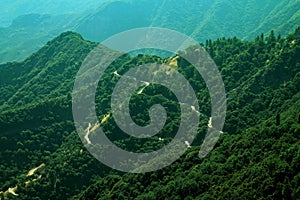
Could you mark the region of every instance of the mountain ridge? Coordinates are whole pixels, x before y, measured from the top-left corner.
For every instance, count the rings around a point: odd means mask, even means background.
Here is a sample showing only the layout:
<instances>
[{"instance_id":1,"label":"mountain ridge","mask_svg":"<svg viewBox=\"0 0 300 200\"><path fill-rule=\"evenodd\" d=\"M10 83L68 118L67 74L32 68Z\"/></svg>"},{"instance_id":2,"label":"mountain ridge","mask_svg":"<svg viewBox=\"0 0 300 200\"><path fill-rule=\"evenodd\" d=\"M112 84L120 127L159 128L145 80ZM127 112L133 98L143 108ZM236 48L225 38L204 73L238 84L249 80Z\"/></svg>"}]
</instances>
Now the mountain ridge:
<instances>
[{"instance_id":1,"label":"mountain ridge","mask_svg":"<svg viewBox=\"0 0 300 200\"><path fill-rule=\"evenodd\" d=\"M23 105L29 102L23 97L28 94L21 92L31 87L30 91L35 91L41 95L37 98L55 97L55 95L50 91L55 89L57 91L59 87L58 82L53 82L50 84L51 77L58 76L66 78L73 77L82 63L74 61L79 59L70 57L71 54L74 55L73 51L82 52L77 54L81 56L81 61L97 44L95 43L84 41L80 35L72 32L66 32L49 42L40 50L28 58L22 63L11 63L0 66L2 72L0 76L1 80L1 85L5 85L1 87L6 95L2 100L6 103L0 107L9 107L17 105L15 104ZM32 88L32 86L39 82L39 88ZM10 90L8 93L8 88L14 87L18 90ZM69 88L73 87L72 83L68 83ZM15 70L18 68L24 68L21 70ZM81 45L81 49L77 48ZM10 72L18 72L15 74ZM51 56L52 60L48 59ZM45 87L40 87L42 84ZM19 101L21 99L23 103Z\"/></svg>"}]
</instances>

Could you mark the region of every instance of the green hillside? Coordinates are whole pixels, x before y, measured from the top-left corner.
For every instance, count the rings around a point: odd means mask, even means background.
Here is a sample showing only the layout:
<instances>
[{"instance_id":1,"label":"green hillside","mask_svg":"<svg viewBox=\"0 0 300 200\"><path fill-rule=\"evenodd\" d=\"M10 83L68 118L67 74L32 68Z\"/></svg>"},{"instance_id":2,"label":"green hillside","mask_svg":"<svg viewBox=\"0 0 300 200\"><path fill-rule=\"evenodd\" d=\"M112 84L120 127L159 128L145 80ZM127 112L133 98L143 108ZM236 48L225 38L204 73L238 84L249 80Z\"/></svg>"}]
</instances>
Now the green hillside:
<instances>
[{"instance_id":1,"label":"green hillside","mask_svg":"<svg viewBox=\"0 0 300 200\"><path fill-rule=\"evenodd\" d=\"M198 154L199 148L195 147L191 148L180 160L168 167L153 173L139 174L126 174L122 176L114 175L107 176L91 186L78 197L73 199L167 199L298 199L300 188L299 180L300 176L300 167L299 169L300 155L299 143L300 135L300 124L298 121L300 110L300 102L299 100L281 114L282 123L277 127L275 118L273 117L237 135L224 134L211 154L206 159L198 159Z\"/></svg>"},{"instance_id":2,"label":"green hillside","mask_svg":"<svg viewBox=\"0 0 300 200\"><path fill-rule=\"evenodd\" d=\"M71 94L75 76L84 58L97 44L86 41L78 34L71 32L65 32L49 42L42 48L24 61L19 63L8 63L0 66L0 89L1 93L0 106L1 154L0 171L0 197L6 197L10 199L125 199L195 199L213 199L217 198L234 199L297 199L300 190L299 179L299 162L300 66L300 28L287 37L275 37L276 33L270 33L268 37L262 35L251 41L243 41L236 38L225 38L214 41L207 40L204 46L219 67L226 87L228 107L224 133L213 151L204 160L198 157L199 146L206 132L210 110L208 91L200 75L194 72L194 68L181 57L163 58L154 56L140 55L135 57L125 55L114 62L106 72L97 90L96 103L99 120L103 119L110 111L110 95L119 78L113 72L117 70L120 75L139 64L155 62L160 63L168 63L175 58L178 70L191 84L197 95L202 116L197 136L191 148L177 161L168 167L158 171L144 174L124 174L106 167L90 155L81 142L75 129L72 114ZM145 125L149 122L148 109L151 105L158 103L163 105L168 112L167 124L158 135L148 139L139 139L127 136L118 127L111 116L101 126L107 136L117 145L127 150L141 152L148 152L159 148L171 141L176 131L180 120L178 103L170 91L156 85L148 85L141 95L133 94L131 103L132 119L139 124ZM18 196L5 192L12 188ZM192 46L185 52L190 55L194 50Z\"/></svg>"},{"instance_id":3,"label":"green hillside","mask_svg":"<svg viewBox=\"0 0 300 200\"><path fill-rule=\"evenodd\" d=\"M74 84L72 80L75 76L80 66L82 61L87 55L96 45L95 43L84 41L80 35L70 32L66 32L45 45L42 49L35 53L24 61L19 63L16 62L12 63L8 63L0 66L1 73L0 74L1 93L3 94L0 103L0 110L3 110L20 107L33 102L37 102L69 94Z\"/></svg>"}]
</instances>

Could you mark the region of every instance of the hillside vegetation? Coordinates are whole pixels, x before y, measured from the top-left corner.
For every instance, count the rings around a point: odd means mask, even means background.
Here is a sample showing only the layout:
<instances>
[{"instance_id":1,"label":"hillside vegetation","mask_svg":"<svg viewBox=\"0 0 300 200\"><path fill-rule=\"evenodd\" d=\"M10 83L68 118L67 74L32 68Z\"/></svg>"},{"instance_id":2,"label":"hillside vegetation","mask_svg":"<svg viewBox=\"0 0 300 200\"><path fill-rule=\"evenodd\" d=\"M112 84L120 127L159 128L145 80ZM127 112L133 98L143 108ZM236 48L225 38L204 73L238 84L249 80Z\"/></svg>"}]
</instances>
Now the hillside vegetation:
<instances>
[{"instance_id":1,"label":"hillside vegetation","mask_svg":"<svg viewBox=\"0 0 300 200\"><path fill-rule=\"evenodd\" d=\"M147 107L157 103L162 104L168 112L167 124L158 135L146 140L126 136L117 126L110 115L110 95L119 78L114 74L115 70L122 76L127 70L143 63L167 63L177 61L178 71L185 76L197 93L200 109L203 116L200 122L198 134L191 148L176 162L164 169L155 172L143 174L124 174L108 168L100 163L89 154L81 142L75 129L72 115L71 94L75 76L84 58L97 44L83 40L81 36L72 32L66 32L47 43L44 47L21 63L9 63L0 66L0 90L2 95L0 101L1 153L0 171L1 195L13 199L65 199L69 198L94 199L134 199L194 199L236 198L253 199L297 199L300 191L299 178L299 145L300 125L299 121L300 95L300 28L293 33L285 37L276 37L272 31L267 38L264 34L249 42L233 38L223 38L215 41L207 40L203 45L215 61L223 77L227 93L228 109L224 133L213 151L204 159L198 158L199 145L206 132L210 114L209 94L200 75L182 57L160 58L155 56L139 55L135 57L125 55L114 62L106 72L97 90L96 101L99 120L106 118L101 125L107 136L117 145L130 151L147 152L160 148L172 139L177 130L179 118L179 104L169 90L152 84L145 88L141 95L137 93L132 96L131 107L133 120L142 126L149 122ZM185 52L189 54L195 51L192 46ZM18 196L8 192L10 187Z\"/></svg>"}]
</instances>

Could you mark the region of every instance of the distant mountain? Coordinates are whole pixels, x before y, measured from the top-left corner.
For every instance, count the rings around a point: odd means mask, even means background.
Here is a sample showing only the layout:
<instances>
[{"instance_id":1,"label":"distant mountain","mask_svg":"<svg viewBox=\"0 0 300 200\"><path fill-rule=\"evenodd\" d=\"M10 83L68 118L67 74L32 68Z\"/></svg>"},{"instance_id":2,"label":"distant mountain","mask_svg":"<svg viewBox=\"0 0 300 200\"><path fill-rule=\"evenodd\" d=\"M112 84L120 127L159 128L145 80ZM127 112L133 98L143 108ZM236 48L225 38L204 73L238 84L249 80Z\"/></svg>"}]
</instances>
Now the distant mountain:
<instances>
[{"instance_id":1,"label":"distant mountain","mask_svg":"<svg viewBox=\"0 0 300 200\"><path fill-rule=\"evenodd\" d=\"M58 15L82 13L87 10L98 6L108 0L87 0L83 1L73 0L63 0L65 1L57 0L45 0L41 1L19 0L14 1L6 0L2 0L0 3L0 27L6 27L10 25L14 19L22 15L33 14L39 14Z\"/></svg>"},{"instance_id":2,"label":"distant mountain","mask_svg":"<svg viewBox=\"0 0 300 200\"><path fill-rule=\"evenodd\" d=\"M81 18L91 12L105 2L110 0L88 0L84 1L70 0L63 1L59 0L31 1L29 0L19 1L10 1L4 0L0 2L0 63L4 63L12 61L21 61L39 49L49 41L64 31L75 30L75 26Z\"/></svg>"},{"instance_id":3,"label":"distant mountain","mask_svg":"<svg viewBox=\"0 0 300 200\"><path fill-rule=\"evenodd\" d=\"M215 39L223 37L236 36L243 39L254 39L258 34L267 33L274 29L279 34L285 35L294 30L300 22L300 1L283 0L268 1L250 0L246 1L216 0L215 1L205 0L200 1L196 0L183 0L175 1L171 0L159 1L150 1L142 0L136 1L119 1L108 4L89 16L85 21L81 22L76 31L80 33L87 39L101 41L112 34L132 28L144 26L154 26L167 28L179 31L191 36L200 42L204 42L207 39Z\"/></svg>"},{"instance_id":4,"label":"distant mountain","mask_svg":"<svg viewBox=\"0 0 300 200\"><path fill-rule=\"evenodd\" d=\"M258 35L262 33L268 33L272 30L276 31L277 34L286 35L295 29L300 21L300 12L299 14L300 5L300 1L280 0L273 0L262 1L256 0L242 1L220 0L211 1L207 0L201 1L194 0L190 1L180 1L175 3L167 0L162 5L160 9L160 13L153 22L153 25L158 26L162 26L178 30L180 30L188 35L192 35L196 39L202 42L207 39L211 39L214 40L218 38L235 36L242 39L252 40Z\"/></svg>"},{"instance_id":5,"label":"distant mountain","mask_svg":"<svg viewBox=\"0 0 300 200\"><path fill-rule=\"evenodd\" d=\"M115 34L120 32L134 28L151 26L153 18L154 19L161 4L159 1L144 1L146 0L139 1L133 0L135 1L117 1L105 4L79 22L77 28L76 26L76 31L83 35L83 37L89 40L96 41L102 41Z\"/></svg>"},{"instance_id":6,"label":"distant mountain","mask_svg":"<svg viewBox=\"0 0 300 200\"><path fill-rule=\"evenodd\" d=\"M20 61L38 49L49 40L59 33L68 30L72 30L78 32L86 39L100 42L112 35L133 28L153 26L168 28L173 29L191 36L198 41L203 43L208 39L214 40L218 38L236 36L243 39L251 40L261 33L268 33L273 29L277 34L286 35L295 29L300 23L300 1L284 0L264 1L254 0L242 1L220 0L211 1L209 0L181 0L177 1L171 0L157 1L140 0L98 1L90 1L81 9L91 9L86 12L82 13L80 9L80 2L75 3L71 0L66 3L72 2L72 7L65 7L65 1L55 4L51 4L48 13L46 8L50 1L37 6L40 14L47 13L51 15L44 16L32 15L20 17L10 26L6 28L0 28L0 33L1 37L0 44L0 63L4 63L10 61ZM27 27L31 21L36 26L32 27ZM28 8L35 4L28 3ZM67 12L73 8L73 12ZM36 12L34 8L32 12Z\"/></svg>"},{"instance_id":7,"label":"distant mountain","mask_svg":"<svg viewBox=\"0 0 300 200\"><path fill-rule=\"evenodd\" d=\"M9 27L5 28L0 28L0 63L3 63L16 60L19 61L23 60L25 57L30 55L41 47L46 44L46 42L52 39L65 30L72 29L73 25L73 21L76 15L68 15L54 16L50 15L28 14L16 18Z\"/></svg>"}]
</instances>

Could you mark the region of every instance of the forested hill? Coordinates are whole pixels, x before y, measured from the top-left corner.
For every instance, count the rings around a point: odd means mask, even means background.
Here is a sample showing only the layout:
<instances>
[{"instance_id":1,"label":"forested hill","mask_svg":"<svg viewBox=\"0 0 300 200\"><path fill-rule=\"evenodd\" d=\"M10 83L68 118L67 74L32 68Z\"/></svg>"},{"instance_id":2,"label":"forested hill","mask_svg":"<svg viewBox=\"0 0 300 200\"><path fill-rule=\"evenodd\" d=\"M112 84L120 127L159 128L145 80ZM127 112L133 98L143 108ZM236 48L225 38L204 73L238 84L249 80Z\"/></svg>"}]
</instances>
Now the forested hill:
<instances>
[{"instance_id":1,"label":"forested hill","mask_svg":"<svg viewBox=\"0 0 300 200\"><path fill-rule=\"evenodd\" d=\"M72 32L67 32L62 34L50 42L47 43L44 47L22 62L16 62L0 65L0 90L2 95L0 102L0 111L17 108L32 103L36 103L44 100L58 97L69 94L75 81L72 81L81 65L82 61L87 55L97 44L92 42L84 41L80 35Z\"/></svg>"},{"instance_id":2,"label":"forested hill","mask_svg":"<svg viewBox=\"0 0 300 200\"><path fill-rule=\"evenodd\" d=\"M192 199L298 199L300 194L300 81L300 30L297 29L296 33L285 38L275 38L272 32L267 39L262 35L252 42L243 42L235 38L231 39L220 39L214 42L208 41L206 47L220 67L228 92L229 118L226 122L227 133L222 135L215 148L208 157L201 159L197 157L199 149L197 146L191 148L181 159L164 169L152 173L140 174L111 175L100 180L74 199ZM238 133L235 136L229 133Z\"/></svg>"},{"instance_id":3,"label":"forested hill","mask_svg":"<svg viewBox=\"0 0 300 200\"><path fill-rule=\"evenodd\" d=\"M159 86L150 84L142 92L133 94L130 108L133 120L142 125L149 123L148 108L154 104L162 104L168 112L167 124L158 135L146 140L132 138L127 136L119 129L110 115L110 96L113 88L123 74L131 68L144 63L172 63L181 74L189 81L196 92L202 116L197 137L191 148L176 162L164 169L155 172L137 175L119 173L104 166L89 154L81 142L74 126L72 115L71 94L75 76L84 58L97 44L86 41L78 34L71 32L66 32L57 37L24 61L19 63L9 63L0 66L0 89L1 93L0 114L1 139L0 144L0 197L7 197L13 199L65 199L72 198L93 199L104 198L176 199L210 198L281 199L296 199L300 194L299 177L299 144L300 126L299 122L300 60L300 28L286 37L277 37L275 32L267 36L261 35L252 41L245 41L235 38L224 38L213 41L209 40L203 45L215 61L223 77L227 94L228 110L224 133L213 151L204 159L198 159L199 145L206 131L210 115L210 104L208 91L200 75L181 57L162 58L146 55L131 56L125 55L114 62L106 72L97 90L96 100L98 116L105 134L117 145L127 150L142 152L148 152L159 148L171 141L177 130L179 118L179 104L169 91ZM194 53L192 46L185 53Z\"/></svg>"}]
</instances>

